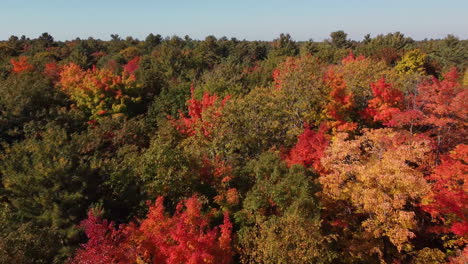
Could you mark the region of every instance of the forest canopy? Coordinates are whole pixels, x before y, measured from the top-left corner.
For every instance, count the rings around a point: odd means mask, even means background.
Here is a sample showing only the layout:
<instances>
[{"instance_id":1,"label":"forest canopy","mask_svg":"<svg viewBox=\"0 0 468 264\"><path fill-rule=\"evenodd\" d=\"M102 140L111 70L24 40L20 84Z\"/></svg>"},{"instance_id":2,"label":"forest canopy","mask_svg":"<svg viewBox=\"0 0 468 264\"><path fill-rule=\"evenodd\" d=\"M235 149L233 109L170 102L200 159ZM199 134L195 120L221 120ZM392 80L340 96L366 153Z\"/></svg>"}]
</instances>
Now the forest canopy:
<instances>
[{"instance_id":1,"label":"forest canopy","mask_svg":"<svg viewBox=\"0 0 468 264\"><path fill-rule=\"evenodd\" d=\"M327 41L294 41L288 33L272 41L250 41L209 36L202 40L150 34L143 40L115 35L108 42L94 38L57 41L46 32L34 39L12 36L0 44L0 263L223 263L468 263L468 129L468 42L449 34L446 38L417 41L399 32L366 37L360 41L349 40L345 31L335 31Z\"/></svg>"}]
</instances>

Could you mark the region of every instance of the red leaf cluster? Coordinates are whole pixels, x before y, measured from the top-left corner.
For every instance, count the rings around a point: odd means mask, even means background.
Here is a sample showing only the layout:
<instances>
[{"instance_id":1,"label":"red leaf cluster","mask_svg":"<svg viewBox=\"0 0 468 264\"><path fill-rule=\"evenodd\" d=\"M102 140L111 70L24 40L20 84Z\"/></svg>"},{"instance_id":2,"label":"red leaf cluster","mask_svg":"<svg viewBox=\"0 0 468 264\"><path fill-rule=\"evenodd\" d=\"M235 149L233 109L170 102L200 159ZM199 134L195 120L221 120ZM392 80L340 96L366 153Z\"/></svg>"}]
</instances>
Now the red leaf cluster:
<instances>
[{"instance_id":1,"label":"red leaf cluster","mask_svg":"<svg viewBox=\"0 0 468 264\"><path fill-rule=\"evenodd\" d=\"M82 224L89 239L82 247L71 262L79 264L90 263L157 263L175 264L184 263L196 264L203 263L214 263L227 264L232 263L233 252L231 246L232 224L227 213L224 214L223 224L210 229L211 214L202 214L200 201L195 197L190 198L178 204L175 213L172 217L165 214L164 199L160 196L155 202L149 206L149 211L146 218L141 221L139 225L132 223L126 226L122 225L118 230L111 225L90 213L87 219Z\"/></svg>"},{"instance_id":2,"label":"red leaf cluster","mask_svg":"<svg viewBox=\"0 0 468 264\"><path fill-rule=\"evenodd\" d=\"M13 66L13 72L16 73L28 72L33 70L34 68L30 63L29 65L28 58L25 56L19 56L18 59L16 59L12 58L10 61Z\"/></svg>"},{"instance_id":3,"label":"red leaf cluster","mask_svg":"<svg viewBox=\"0 0 468 264\"><path fill-rule=\"evenodd\" d=\"M95 264L122 263L133 263L135 252L126 244L129 238L129 234L124 231L124 226L120 229L115 229L114 224L102 219L91 211L88 211L88 218L83 221L80 226L83 228L88 238L89 238L87 243L82 245L82 248L78 249L74 258L69 262L72 264L97 263Z\"/></svg>"},{"instance_id":4,"label":"red leaf cluster","mask_svg":"<svg viewBox=\"0 0 468 264\"><path fill-rule=\"evenodd\" d=\"M394 115L400 113L400 109L402 105L404 98L403 93L396 89L394 89L392 85L386 82L385 78L382 77L379 81L370 84L374 98L368 101L368 105L362 114L364 118L369 118L376 122L380 121L387 126L395 126L396 122L392 119Z\"/></svg>"},{"instance_id":5,"label":"red leaf cluster","mask_svg":"<svg viewBox=\"0 0 468 264\"><path fill-rule=\"evenodd\" d=\"M139 68L139 64L140 58L141 57L137 56L131 60L125 65L123 67L124 72L131 74Z\"/></svg>"},{"instance_id":6,"label":"red leaf cluster","mask_svg":"<svg viewBox=\"0 0 468 264\"><path fill-rule=\"evenodd\" d=\"M429 205L423 206L423 210L429 213L434 217L440 218L449 225L448 230L459 236L468 237L468 183L468 145L460 144L448 155L442 156L442 162L435 169L433 174L428 177L428 180L432 182L432 191L428 198L432 201Z\"/></svg>"},{"instance_id":7,"label":"red leaf cluster","mask_svg":"<svg viewBox=\"0 0 468 264\"><path fill-rule=\"evenodd\" d=\"M46 64L43 72L45 76L54 81L58 81L60 77L60 73L61 69L55 62L51 62Z\"/></svg>"},{"instance_id":8,"label":"red leaf cluster","mask_svg":"<svg viewBox=\"0 0 468 264\"><path fill-rule=\"evenodd\" d=\"M288 155L284 158L288 165L291 166L295 164L299 164L308 167L312 167L319 172L324 171L320 161L324 154L326 149L330 142L325 132L329 129L326 125L321 125L318 131L314 131L307 125L306 125L302 134L298 136L298 141L294 147L289 151Z\"/></svg>"},{"instance_id":9,"label":"red leaf cluster","mask_svg":"<svg viewBox=\"0 0 468 264\"><path fill-rule=\"evenodd\" d=\"M274 69L272 75L275 88L280 89L282 86L284 77L287 76L290 72L295 70L298 66L295 58L291 57L288 57L285 62L280 65L280 67Z\"/></svg>"},{"instance_id":10,"label":"red leaf cluster","mask_svg":"<svg viewBox=\"0 0 468 264\"><path fill-rule=\"evenodd\" d=\"M362 55L361 55L357 57L356 58L354 54L350 49L350 51L347 57L343 58L342 60L342 64L346 64L352 62L364 60L366 58Z\"/></svg>"},{"instance_id":11,"label":"red leaf cluster","mask_svg":"<svg viewBox=\"0 0 468 264\"><path fill-rule=\"evenodd\" d=\"M218 97L215 95L211 95L207 92L204 93L201 100L196 100L194 93L194 87L192 84L191 91L191 98L187 101L188 109L188 116L182 113L179 113L179 119L176 120L169 116L169 118L178 131L183 134L188 136L192 136L196 135L198 131L206 137L210 137L214 125L212 121L221 115L221 111L226 103L230 99L230 95L226 96L221 102L218 102Z\"/></svg>"}]
</instances>

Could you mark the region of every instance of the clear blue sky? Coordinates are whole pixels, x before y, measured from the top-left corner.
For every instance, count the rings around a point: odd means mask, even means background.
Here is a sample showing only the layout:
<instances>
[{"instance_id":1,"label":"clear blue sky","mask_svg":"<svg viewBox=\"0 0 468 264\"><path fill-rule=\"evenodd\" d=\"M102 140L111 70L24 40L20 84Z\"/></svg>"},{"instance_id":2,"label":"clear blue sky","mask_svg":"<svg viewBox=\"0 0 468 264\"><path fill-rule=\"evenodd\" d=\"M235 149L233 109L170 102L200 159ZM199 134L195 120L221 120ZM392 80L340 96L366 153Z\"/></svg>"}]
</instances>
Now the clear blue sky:
<instances>
[{"instance_id":1,"label":"clear blue sky","mask_svg":"<svg viewBox=\"0 0 468 264\"><path fill-rule=\"evenodd\" d=\"M343 30L353 39L360 40L367 32L373 36L377 34L399 31L416 39L445 37L449 33L464 39L468 39L468 0L290 0L165 0L31 0L0 0L0 39L5 40L11 35L35 37L46 31L59 40L91 37L109 39L110 34L115 33L122 37L129 36L143 39L150 33L158 33L164 36L176 35L183 36L188 35L196 39L201 39L208 35L234 37L251 40L271 40L283 33L290 33L295 40L324 40L332 31Z\"/></svg>"}]
</instances>

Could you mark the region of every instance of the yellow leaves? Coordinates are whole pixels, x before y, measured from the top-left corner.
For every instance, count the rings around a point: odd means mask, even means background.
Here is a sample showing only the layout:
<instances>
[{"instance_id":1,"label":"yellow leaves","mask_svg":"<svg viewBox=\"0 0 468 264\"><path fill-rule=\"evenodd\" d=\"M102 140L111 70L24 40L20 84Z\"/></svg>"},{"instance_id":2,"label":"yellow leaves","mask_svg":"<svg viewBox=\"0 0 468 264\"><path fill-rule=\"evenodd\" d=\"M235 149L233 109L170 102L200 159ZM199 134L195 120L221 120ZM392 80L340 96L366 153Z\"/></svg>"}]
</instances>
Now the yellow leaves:
<instances>
[{"instance_id":1,"label":"yellow leaves","mask_svg":"<svg viewBox=\"0 0 468 264\"><path fill-rule=\"evenodd\" d=\"M346 140L346 134L337 134L333 139L331 145L322 161L324 167L329 173L320 177L324 194L331 199L348 201L354 206L357 212L367 215L367 219L361 225L375 237L387 236L394 245L400 250L414 234L409 230L415 227L414 213L405 210L405 206L416 202L423 198L429 191L429 186L423 177L421 169L424 161L421 159L430 149L427 141L413 137L402 132L397 132L390 129L380 129L378 130L366 130L362 136L352 140Z\"/></svg>"},{"instance_id":2,"label":"yellow leaves","mask_svg":"<svg viewBox=\"0 0 468 264\"><path fill-rule=\"evenodd\" d=\"M414 264L428 264L441 263L445 263L445 254L441 251L438 249L424 248L414 253L414 257L411 263Z\"/></svg>"},{"instance_id":3,"label":"yellow leaves","mask_svg":"<svg viewBox=\"0 0 468 264\"><path fill-rule=\"evenodd\" d=\"M415 49L406 53L401 60L395 67L396 71L401 74L424 74L425 72L424 66L426 59L426 54L422 53L419 49Z\"/></svg>"}]
</instances>

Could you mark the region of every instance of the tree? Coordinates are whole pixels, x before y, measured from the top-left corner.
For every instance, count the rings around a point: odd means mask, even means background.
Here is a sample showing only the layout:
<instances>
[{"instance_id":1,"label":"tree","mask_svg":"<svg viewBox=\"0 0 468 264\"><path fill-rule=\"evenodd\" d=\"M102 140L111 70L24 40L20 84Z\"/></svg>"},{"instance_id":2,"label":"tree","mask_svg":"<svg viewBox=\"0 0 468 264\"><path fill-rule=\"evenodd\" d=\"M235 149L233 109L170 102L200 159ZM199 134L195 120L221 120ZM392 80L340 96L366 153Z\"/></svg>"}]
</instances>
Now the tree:
<instances>
[{"instance_id":1,"label":"tree","mask_svg":"<svg viewBox=\"0 0 468 264\"><path fill-rule=\"evenodd\" d=\"M45 123L50 120L58 119L60 115L59 112L65 112L60 109L69 104L65 95L54 87L53 83L38 72L32 72L21 74L12 74L5 80L0 80L0 92L3 96L0 96L0 141L6 143L10 143L16 140L22 140L25 134L24 127L28 122L35 121Z\"/></svg>"},{"instance_id":2,"label":"tree","mask_svg":"<svg viewBox=\"0 0 468 264\"><path fill-rule=\"evenodd\" d=\"M460 40L456 36L449 34L442 42L440 47L434 51L433 56L443 65L445 70L449 69L452 67L458 67L463 68L467 66L468 54L466 49Z\"/></svg>"},{"instance_id":3,"label":"tree","mask_svg":"<svg viewBox=\"0 0 468 264\"><path fill-rule=\"evenodd\" d=\"M60 74L60 79L58 84L64 92L69 94L72 99L76 102L77 106L88 112L91 120L105 115L114 114L130 114L132 105L137 104L141 99L139 96L139 91L134 73L127 72L127 70L135 70L135 67L126 66L121 76L115 74L111 71L106 69L99 69L95 67L89 70L84 70L76 64L71 64L64 66L63 70Z\"/></svg>"},{"instance_id":4,"label":"tree","mask_svg":"<svg viewBox=\"0 0 468 264\"><path fill-rule=\"evenodd\" d=\"M426 212L430 213L433 218L441 219L444 224L445 228L435 228L435 231L442 232L451 232L461 237L468 238L468 206L466 202L468 199L468 193L467 189L468 183L466 177L468 170L468 145L461 144L448 154L443 156L440 164L434 169L434 173L427 178L431 183L432 192L428 194L427 199L423 208Z\"/></svg>"},{"instance_id":5,"label":"tree","mask_svg":"<svg viewBox=\"0 0 468 264\"><path fill-rule=\"evenodd\" d=\"M12 72L16 73L29 72L33 70L34 68L28 61L28 57L24 56L20 56L17 60L13 59L10 60L10 61L13 66Z\"/></svg>"},{"instance_id":6,"label":"tree","mask_svg":"<svg viewBox=\"0 0 468 264\"><path fill-rule=\"evenodd\" d=\"M285 157L285 161L287 162L289 166L296 164L302 165L307 168L311 167L318 171L322 171L323 168L320 161L324 154L326 149L329 144L329 139L325 133L328 128L324 125L320 126L319 130L317 132L313 131L310 127L306 125L302 134L298 136L298 140L297 144L293 147Z\"/></svg>"},{"instance_id":7,"label":"tree","mask_svg":"<svg viewBox=\"0 0 468 264\"><path fill-rule=\"evenodd\" d=\"M295 56L298 54L299 50L297 44L293 41L292 37L288 34L281 33L279 37L272 42L273 49L270 53L270 56Z\"/></svg>"},{"instance_id":8,"label":"tree","mask_svg":"<svg viewBox=\"0 0 468 264\"><path fill-rule=\"evenodd\" d=\"M391 84L387 83L383 77L377 83L371 83L371 87L374 98L368 101L368 105L362 114L364 118L372 119L375 122L379 121L388 126L395 126L396 122L392 120L394 115L398 115L401 111L400 112L404 98L402 92L394 88Z\"/></svg>"},{"instance_id":9,"label":"tree","mask_svg":"<svg viewBox=\"0 0 468 264\"><path fill-rule=\"evenodd\" d=\"M344 78L342 74L336 74L332 67L325 74L323 80L326 85L331 89L329 97L329 102L326 106L325 109L327 116L332 120L327 123L330 127L339 131L351 131L357 129L357 124L352 122L351 116L355 107L353 95L347 88ZM348 60L352 60L355 58L351 53ZM353 58L349 58L351 56Z\"/></svg>"},{"instance_id":10,"label":"tree","mask_svg":"<svg viewBox=\"0 0 468 264\"><path fill-rule=\"evenodd\" d=\"M232 225L226 212L224 216L223 224L210 229L211 214L205 214L201 212L201 204L197 197L192 197L183 202L179 203L173 216L166 215L162 197L158 197L154 204L150 204L147 216L138 224L121 225L119 229L115 229L113 224L96 217L93 213L89 213L88 218L82 224L89 239L77 253L71 263L129 263L138 262L149 263L214 263L227 264L232 263L231 232Z\"/></svg>"},{"instance_id":11,"label":"tree","mask_svg":"<svg viewBox=\"0 0 468 264\"><path fill-rule=\"evenodd\" d=\"M417 226L417 220L413 208L430 192L430 187L424 178L422 169L426 164L425 158L430 149L430 142L403 132L397 132L390 129L380 129L376 130L364 130L363 135L354 139L346 140L348 135L344 133L336 135L321 162L326 172L320 175L319 180L322 185L325 202L330 213L330 220L332 224L342 226L343 238L351 237L351 241L342 241L344 249L356 257L364 255L374 255L387 262L394 258L398 259L401 251L410 251L412 247L411 240L415 235L413 231ZM361 230L350 236L345 234L352 230Z\"/></svg>"},{"instance_id":12,"label":"tree","mask_svg":"<svg viewBox=\"0 0 468 264\"><path fill-rule=\"evenodd\" d=\"M238 234L241 247L241 257L242 263L332 263L336 255L330 247L329 242L331 238L321 233L320 205L315 194L318 189L315 179L317 174L300 166L295 165L289 168L276 153L265 152L246 166L246 171L249 179L255 183L247 193L241 210L236 217L242 224Z\"/></svg>"},{"instance_id":13,"label":"tree","mask_svg":"<svg viewBox=\"0 0 468 264\"><path fill-rule=\"evenodd\" d=\"M461 86L458 82L459 75L457 69L455 68L443 75L444 79L440 81L434 77L432 79L421 82L417 87L417 93L408 99L406 110L401 113L394 116L394 121L390 121L403 126L409 127L411 131L426 132L427 135L434 139L436 154L438 155L446 152L462 142L462 138L466 138L466 123L467 107L466 99L468 91Z\"/></svg>"},{"instance_id":14,"label":"tree","mask_svg":"<svg viewBox=\"0 0 468 264\"><path fill-rule=\"evenodd\" d=\"M155 35L152 33L150 33L145 39L145 46L147 47L148 51L150 51L155 47L160 44L161 44L162 40L163 40L161 35L159 34Z\"/></svg>"},{"instance_id":15,"label":"tree","mask_svg":"<svg viewBox=\"0 0 468 264\"><path fill-rule=\"evenodd\" d=\"M54 42L54 38L49 34L46 32L44 33L42 33L41 36L38 37L37 41L43 48L47 48L53 46Z\"/></svg>"},{"instance_id":16,"label":"tree","mask_svg":"<svg viewBox=\"0 0 468 264\"><path fill-rule=\"evenodd\" d=\"M53 257L56 263L61 261L72 253L72 250L79 240L79 233L75 226L79 220L84 218L88 206L94 198L99 180L94 174L92 170L80 157L79 148L73 140L69 137L64 129L53 125L48 125L44 131L38 131L27 139L6 148L5 153L1 156L0 171L2 178L2 185L6 194L6 201L11 207L11 213L15 216L15 220L38 229L51 230L53 245L46 245L52 247L54 251ZM38 240L41 236L41 232L33 232L33 237ZM52 262L52 259L44 259L41 261Z\"/></svg>"},{"instance_id":17,"label":"tree","mask_svg":"<svg viewBox=\"0 0 468 264\"><path fill-rule=\"evenodd\" d=\"M333 32L330 34L331 40L330 44L334 47L340 49L350 48L351 44L349 40L347 40L347 35L344 31L340 30L338 31Z\"/></svg>"},{"instance_id":18,"label":"tree","mask_svg":"<svg viewBox=\"0 0 468 264\"><path fill-rule=\"evenodd\" d=\"M424 74L425 72L424 66L426 62L426 55L419 50L420 49L417 49L409 51L408 52L404 54L402 59L397 64L395 67L397 71L397 72L401 73L410 74Z\"/></svg>"},{"instance_id":19,"label":"tree","mask_svg":"<svg viewBox=\"0 0 468 264\"><path fill-rule=\"evenodd\" d=\"M197 100L194 95L195 90L192 84L191 89L191 99L187 100L188 110L188 118L182 113L179 114L179 119L173 119L171 116L172 123L179 132L188 136L193 136L197 134L207 137L210 137L213 126L213 119L219 117L222 109L230 97L229 95L219 102L218 101L218 97L205 92L201 100Z\"/></svg>"}]
</instances>

